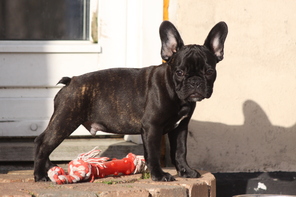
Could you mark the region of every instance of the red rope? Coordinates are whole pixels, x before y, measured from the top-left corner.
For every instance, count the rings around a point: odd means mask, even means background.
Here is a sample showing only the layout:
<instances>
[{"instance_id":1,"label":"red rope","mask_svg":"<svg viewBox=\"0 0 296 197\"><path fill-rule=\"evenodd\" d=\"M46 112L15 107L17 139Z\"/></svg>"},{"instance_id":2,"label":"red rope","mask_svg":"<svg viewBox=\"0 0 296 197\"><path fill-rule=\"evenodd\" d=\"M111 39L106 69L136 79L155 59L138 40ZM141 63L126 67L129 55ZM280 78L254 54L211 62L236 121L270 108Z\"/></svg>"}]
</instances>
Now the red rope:
<instances>
[{"instance_id":1,"label":"red rope","mask_svg":"<svg viewBox=\"0 0 296 197\"><path fill-rule=\"evenodd\" d=\"M130 153L124 158L119 160L115 159L110 160L108 157L95 158L101 151L95 148L87 153L80 154L77 159L70 162L68 166L68 173L63 170L62 168L57 166L52 168L48 171L48 175L52 182L59 184L74 183L82 181L88 181L93 182L95 178L101 178L112 175L116 176L122 174L128 175L128 174L141 172L146 169L145 162L143 156L137 156L131 153Z\"/></svg>"}]
</instances>

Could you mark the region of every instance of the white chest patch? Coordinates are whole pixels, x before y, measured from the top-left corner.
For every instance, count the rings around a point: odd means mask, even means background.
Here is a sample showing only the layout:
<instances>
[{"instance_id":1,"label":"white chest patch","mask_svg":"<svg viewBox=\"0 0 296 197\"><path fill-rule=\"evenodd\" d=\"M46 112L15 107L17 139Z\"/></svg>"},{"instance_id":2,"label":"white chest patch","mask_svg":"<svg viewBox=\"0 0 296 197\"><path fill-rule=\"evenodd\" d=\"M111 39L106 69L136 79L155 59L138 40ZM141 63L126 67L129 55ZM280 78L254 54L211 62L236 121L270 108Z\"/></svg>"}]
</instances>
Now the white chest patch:
<instances>
[{"instance_id":1,"label":"white chest patch","mask_svg":"<svg viewBox=\"0 0 296 197\"><path fill-rule=\"evenodd\" d=\"M182 116L176 123L175 126L175 129L180 123L183 119L187 117L187 115Z\"/></svg>"}]
</instances>

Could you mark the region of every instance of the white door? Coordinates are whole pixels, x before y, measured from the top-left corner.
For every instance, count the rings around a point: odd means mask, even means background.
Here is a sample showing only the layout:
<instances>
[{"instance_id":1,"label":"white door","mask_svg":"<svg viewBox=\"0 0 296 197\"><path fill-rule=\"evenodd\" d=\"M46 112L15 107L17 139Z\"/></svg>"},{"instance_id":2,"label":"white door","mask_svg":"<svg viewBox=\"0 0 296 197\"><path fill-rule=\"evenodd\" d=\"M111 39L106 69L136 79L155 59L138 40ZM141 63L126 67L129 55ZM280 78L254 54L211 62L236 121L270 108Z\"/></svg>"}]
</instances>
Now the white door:
<instances>
[{"instance_id":1,"label":"white door","mask_svg":"<svg viewBox=\"0 0 296 197\"><path fill-rule=\"evenodd\" d=\"M10 136L14 137L21 136L37 136L45 129L53 110L53 98L61 87L55 84L64 76L73 76L100 69L115 67L140 67L161 63L159 55L160 47L158 32L158 27L162 19L162 1L154 0L128 0L124 1L118 0L111 1L103 0L30 0L31 3L14 0L3 0L1 11L4 10L3 18L0 18L0 26L6 28L0 28L0 137ZM89 135L88 131L81 127L75 131L73 135ZM149 14L153 8L153 15Z\"/></svg>"}]
</instances>

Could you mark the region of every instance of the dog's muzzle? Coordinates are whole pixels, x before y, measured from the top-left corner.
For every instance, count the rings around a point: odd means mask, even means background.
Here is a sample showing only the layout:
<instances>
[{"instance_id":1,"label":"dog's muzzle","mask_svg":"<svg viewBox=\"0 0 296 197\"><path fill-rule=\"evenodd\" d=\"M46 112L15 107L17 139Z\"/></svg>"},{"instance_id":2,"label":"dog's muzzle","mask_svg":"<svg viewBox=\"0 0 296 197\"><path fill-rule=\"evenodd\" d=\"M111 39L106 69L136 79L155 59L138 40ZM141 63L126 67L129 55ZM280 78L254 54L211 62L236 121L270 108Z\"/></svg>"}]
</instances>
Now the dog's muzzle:
<instances>
[{"instance_id":1,"label":"dog's muzzle","mask_svg":"<svg viewBox=\"0 0 296 197\"><path fill-rule=\"evenodd\" d=\"M197 93L193 93L189 95L188 100L192 102L202 101L205 97L202 95L196 92Z\"/></svg>"}]
</instances>

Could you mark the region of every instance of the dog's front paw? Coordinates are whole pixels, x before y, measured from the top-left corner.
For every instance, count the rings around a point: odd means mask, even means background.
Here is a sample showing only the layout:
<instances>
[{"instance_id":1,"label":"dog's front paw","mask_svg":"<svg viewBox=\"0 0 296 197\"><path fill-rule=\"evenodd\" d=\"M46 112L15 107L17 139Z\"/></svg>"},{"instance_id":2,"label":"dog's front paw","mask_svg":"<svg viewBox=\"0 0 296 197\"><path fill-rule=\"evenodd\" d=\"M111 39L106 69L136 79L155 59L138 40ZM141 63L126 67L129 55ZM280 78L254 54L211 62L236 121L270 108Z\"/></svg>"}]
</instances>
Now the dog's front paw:
<instances>
[{"instance_id":1,"label":"dog's front paw","mask_svg":"<svg viewBox=\"0 0 296 197\"><path fill-rule=\"evenodd\" d=\"M195 170L191 169L186 169L184 168L179 171L178 172L178 173L180 177L189 178L197 178L201 177L200 173Z\"/></svg>"},{"instance_id":2,"label":"dog's front paw","mask_svg":"<svg viewBox=\"0 0 296 197\"><path fill-rule=\"evenodd\" d=\"M152 175L151 177L153 181L161 181L166 182L171 181L175 181L175 179L171 174L163 172L163 173L160 174L162 175Z\"/></svg>"}]
</instances>

